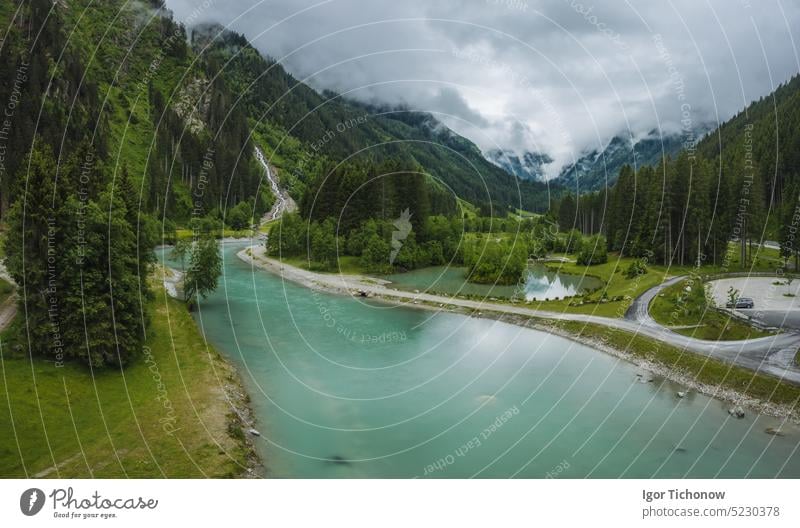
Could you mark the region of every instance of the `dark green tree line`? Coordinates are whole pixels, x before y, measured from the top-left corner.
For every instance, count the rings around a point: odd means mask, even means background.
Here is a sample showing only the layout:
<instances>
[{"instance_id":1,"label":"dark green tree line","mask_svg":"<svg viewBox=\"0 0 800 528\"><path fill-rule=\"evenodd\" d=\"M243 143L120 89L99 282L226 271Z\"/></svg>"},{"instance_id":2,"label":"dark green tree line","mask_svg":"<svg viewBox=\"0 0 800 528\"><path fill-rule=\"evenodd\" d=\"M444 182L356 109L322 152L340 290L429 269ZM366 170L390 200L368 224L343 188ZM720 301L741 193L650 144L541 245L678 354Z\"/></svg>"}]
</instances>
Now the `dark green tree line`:
<instances>
[{"instance_id":1,"label":"dark green tree line","mask_svg":"<svg viewBox=\"0 0 800 528\"><path fill-rule=\"evenodd\" d=\"M149 294L145 280L152 258L153 230L146 227L137 232L136 211L130 211L125 201L110 183L94 193L80 193L80 163L76 159L62 167L56 180L57 165L50 148L45 145L32 151L27 159L30 169L20 173L18 195L7 216L8 233L4 243L5 263L11 276L21 289L20 304L25 317L19 336L33 354L49 356L58 361L78 359L94 366L126 364L139 353L148 319L144 302Z\"/></svg>"}]
</instances>

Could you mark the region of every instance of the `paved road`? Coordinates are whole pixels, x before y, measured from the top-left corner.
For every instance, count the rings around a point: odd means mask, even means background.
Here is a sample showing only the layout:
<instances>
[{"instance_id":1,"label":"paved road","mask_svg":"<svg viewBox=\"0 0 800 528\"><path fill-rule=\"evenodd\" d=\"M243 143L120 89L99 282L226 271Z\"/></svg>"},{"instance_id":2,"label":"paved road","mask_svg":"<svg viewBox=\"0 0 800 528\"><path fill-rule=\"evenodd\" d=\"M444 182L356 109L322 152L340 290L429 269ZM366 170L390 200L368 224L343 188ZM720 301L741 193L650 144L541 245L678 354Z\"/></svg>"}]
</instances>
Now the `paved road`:
<instances>
[{"instance_id":1,"label":"paved road","mask_svg":"<svg viewBox=\"0 0 800 528\"><path fill-rule=\"evenodd\" d=\"M752 276L742 277L721 278L710 282L710 292L718 306L722 306L728 301L728 289L732 287L740 291L739 295L743 297L751 297L754 301L755 309L740 309L736 311L769 326L786 329L800 330L800 280L795 280L789 285L785 284L785 279L777 276ZM789 292L793 296L785 296Z\"/></svg>"},{"instance_id":2,"label":"paved road","mask_svg":"<svg viewBox=\"0 0 800 528\"><path fill-rule=\"evenodd\" d=\"M678 281L683 277L676 277L644 293L635 300L624 318L612 318L590 315L546 311L521 306L447 297L424 293L415 293L390 289L383 284L376 284L374 279L352 275L336 274L322 274L296 268L264 256L264 246L251 246L249 256L246 249L237 254L241 259L280 275L285 279L311 287L320 286L327 289L350 294L356 290L380 297L408 301L412 303L422 301L446 306L453 305L480 311L489 311L547 319L591 323L643 335L688 351L720 359L756 371L773 375L800 385L800 369L793 365L793 357L800 344L800 333L787 332L768 337L738 341L706 341L684 336L658 324L648 315L647 306L652 298L664 288Z\"/></svg>"},{"instance_id":3,"label":"paved road","mask_svg":"<svg viewBox=\"0 0 800 528\"><path fill-rule=\"evenodd\" d=\"M625 319L638 322L643 325L662 327L649 315L649 304L662 290L680 281L686 277L679 276L668 280L646 291L635 299L625 314Z\"/></svg>"},{"instance_id":4,"label":"paved road","mask_svg":"<svg viewBox=\"0 0 800 528\"><path fill-rule=\"evenodd\" d=\"M800 310L795 309L788 311L753 309L739 309L737 311L767 326L789 330L800 330Z\"/></svg>"}]
</instances>

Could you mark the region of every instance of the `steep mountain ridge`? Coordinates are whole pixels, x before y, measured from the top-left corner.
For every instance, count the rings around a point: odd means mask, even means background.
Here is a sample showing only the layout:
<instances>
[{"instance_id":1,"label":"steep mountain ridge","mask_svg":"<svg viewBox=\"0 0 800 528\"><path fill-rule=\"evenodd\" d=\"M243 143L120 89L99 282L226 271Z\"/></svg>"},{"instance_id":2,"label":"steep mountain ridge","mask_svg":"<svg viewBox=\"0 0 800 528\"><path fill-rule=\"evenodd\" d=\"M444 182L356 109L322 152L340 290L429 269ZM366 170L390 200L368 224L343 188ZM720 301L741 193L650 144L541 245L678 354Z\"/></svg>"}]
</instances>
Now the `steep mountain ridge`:
<instances>
[{"instance_id":1,"label":"steep mountain ridge","mask_svg":"<svg viewBox=\"0 0 800 528\"><path fill-rule=\"evenodd\" d=\"M686 147L682 134L663 135L651 130L647 137L634 142L630 137L626 138L620 135L614 136L603 149L594 149L581 155L575 162L562 168L558 176L554 181L572 192L585 193L613 186L617 179L621 168L626 165L637 166L655 166L667 157L673 157Z\"/></svg>"},{"instance_id":2,"label":"steep mountain ridge","mask_svg":"<svg viewBox=\"0 0 800 528\"><path fill-rule=\"evenodd\" d=\"M364 159L380 162L388 158L400 158L419 165L435 180L445 185L460 198L487 209L490 204L496 210L520 208L540 211L546 209L549 197L547 186L536 182L521 182L485 159L475 144L452 131L430 114L401 107L375 106L350 100L330 91L319 93L295 78L273 59L265 57L242 36L211 23L190 31L192 48L213 63L224 65L220 75L242 99L238 102L251 119L251 125L262 140L266 142L265 149L278 167L290 173L288 187L298 192L308 185L323 159L338 161Z\"/></svg>"}]
</instances>

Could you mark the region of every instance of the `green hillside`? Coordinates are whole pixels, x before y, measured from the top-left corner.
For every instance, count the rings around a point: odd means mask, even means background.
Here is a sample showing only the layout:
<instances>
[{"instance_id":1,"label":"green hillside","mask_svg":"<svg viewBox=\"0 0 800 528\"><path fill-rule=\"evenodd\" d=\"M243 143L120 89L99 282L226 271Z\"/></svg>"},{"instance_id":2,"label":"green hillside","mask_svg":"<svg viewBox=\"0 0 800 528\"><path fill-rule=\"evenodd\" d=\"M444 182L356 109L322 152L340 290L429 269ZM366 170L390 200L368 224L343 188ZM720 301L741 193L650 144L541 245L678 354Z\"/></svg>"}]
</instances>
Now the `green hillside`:
<instances>
[{"instance_id":1,"label":"green hillside","mask_svg":"<svg viewBox=\"0 0 800 528\"><path fill-rule=\"evenodd\" d=\"M800 75L796 75L787 82L781 85L772 93L753 102L735 116L721 125L717 130L707 135L697 146L698 152L709 158L721 157L725 164L744 164L749 156L752 160L754 170L768 204L776 205L787 200L796 201L797 192L786 199L785 193L800 184Z\"/></svg>"},{"instance_id":2,"label":"green hillside","mask_svg":"<svg viewBox=\"0 0 800 528\"><path fill-rule=\"evenodd\" d=\"M586 233L601 232L607 236L607 249L665 264L713 264L741 268L757 264L760 241L765 240L780 240L782 257L793 259L793 269L800 267L800 237L795 236L797 225L796 213L800 199L800 77L796 75L769 95L756 101L701 140L694 149L681 151L677 156L664 160L655 167L639 167L636 172L629 164L621 168L618 180L611 189L576 197L568 195L551 210L563 229L576 228Z\"/></svg>"},{"instance_id":3,"label":"green hillside","mask_svg":"<svg viewBox=\"0 0 800 528\"><path fill-rule=\"evenodd\" d=\"M251 123L262 138L271 140L265 146L282 167L291 173L291 183L297 194L313 178L319 159L381 162L388 159L398 159L408 166L418 165L435 180L443 183L460 198L487 208L490 204L503 213L512 208L541 211L548 207L548 187L538 182L522 182L486 160L475 144L451 131L429 114L402 108L382 108L354 102L332 92L318 93L292 76L273 60L264 57L241 36L214 25L204 25L191 30L192 48L210 63L221 64L221 75L233 92L241 95L240 104L251 119Z\"/></svg>"}]
</instances>

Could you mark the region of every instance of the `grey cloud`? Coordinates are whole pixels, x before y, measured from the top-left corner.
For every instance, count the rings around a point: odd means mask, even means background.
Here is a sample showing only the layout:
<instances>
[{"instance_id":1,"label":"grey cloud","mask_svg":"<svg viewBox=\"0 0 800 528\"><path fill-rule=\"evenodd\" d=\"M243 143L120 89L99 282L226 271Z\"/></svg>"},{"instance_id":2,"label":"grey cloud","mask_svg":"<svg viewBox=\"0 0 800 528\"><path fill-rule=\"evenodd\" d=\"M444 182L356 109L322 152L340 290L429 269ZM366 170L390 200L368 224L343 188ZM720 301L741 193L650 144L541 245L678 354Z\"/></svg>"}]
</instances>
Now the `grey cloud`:
<instances>
[{"instance_id":1,"label":"grey cloud","mask_svg":"<svg viewBox=\"0 0 800 528\"><path fill-rule=\"evenodd\" d=\"M431 99L429 106L445 114L459 118L475 126L485 127L489 126L489 121L470 107L458 91L452 88L446 87L440 89L437 95Z\"/></svg>"},{"instance_id":2,"label":"grey cloud","mask_svg":"<svg viewBox=\"0 0 800 528\"><path fill-rule=\"evenodd\" d=\"M647 0L612 1L458 0L429 1L417 0L337 0L319 2L311 0L217 0L202 16L228 25L249 37L260 50L282 61L289 71L318 88L330 88L366 100L408 104L418 109L453 115L444 122L486 149L497 147L547 151L556 161L553 166L568 162L581 152L602 146L618 132L639 136L655 128L676 131L687 108L694 125L727 119L753 99L766 95L800 69L793 41L800 41L800 5L774 0L732 2L728 0L654 2ZM180 20L206 0L167 0Z\"/></svg>"}]
</instances>

